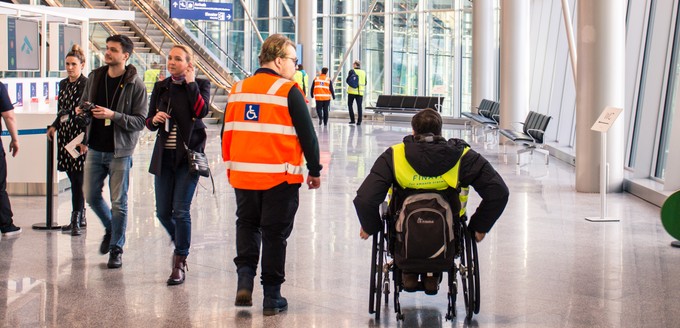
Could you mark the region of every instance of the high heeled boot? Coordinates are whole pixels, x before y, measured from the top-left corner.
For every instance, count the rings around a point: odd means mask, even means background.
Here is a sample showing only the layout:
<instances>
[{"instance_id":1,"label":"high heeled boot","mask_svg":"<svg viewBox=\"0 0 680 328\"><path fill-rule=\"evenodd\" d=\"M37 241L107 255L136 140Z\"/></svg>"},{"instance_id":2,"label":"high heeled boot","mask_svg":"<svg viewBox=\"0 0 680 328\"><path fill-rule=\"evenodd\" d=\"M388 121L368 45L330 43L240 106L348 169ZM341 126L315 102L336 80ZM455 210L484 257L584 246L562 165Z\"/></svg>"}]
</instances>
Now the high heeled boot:
<instances>
[{"instance_id":1,"label":"high heeled boot","mask_svg":"<svg viewBox=\"0 0 680 328\"><path fill-rule=\"evenodd\" d=\"M72 213L71 224L71 235L74 236L78 236L82 235L82 233L80 225L80 219L82 215L82 212L77 211Z\"/></svg>"},{"instance_id":2,"label":"high heeled boot","mask_svg":"<svg viewBox=\"0 0 680 328\"><path fill-rule=\"evenodd\" d=\"M174 254L173 257L173 266L171 274L167 281L167 285L178 285L184 283L185 278L185 274L188 269L186 261L187 256L183 256Z\"/></svg>"},{"instance_id":3,"label":"high heeled boot","mask_svg":"<svg viewBox=\"0 0 680 328\"><path fill-rule=\"evenodd\" d=\"M81 212L77 211L73 211L71 217L70 224L68 225L62 226L61 230L65 233L69 233L73 236L78 236L82 234L80 226L80 220Z\"/></svg>"}]
</instances>

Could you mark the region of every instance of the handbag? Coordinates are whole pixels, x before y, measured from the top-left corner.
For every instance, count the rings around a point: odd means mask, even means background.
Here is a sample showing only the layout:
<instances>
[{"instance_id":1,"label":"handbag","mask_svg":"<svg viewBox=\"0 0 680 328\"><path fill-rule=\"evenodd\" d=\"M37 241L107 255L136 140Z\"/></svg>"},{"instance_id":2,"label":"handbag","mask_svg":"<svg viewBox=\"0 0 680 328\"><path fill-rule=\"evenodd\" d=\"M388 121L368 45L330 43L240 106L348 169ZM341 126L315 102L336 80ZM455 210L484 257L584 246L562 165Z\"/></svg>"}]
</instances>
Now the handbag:
<instances>
[{"instance_id":1,"label":"handbag","mask_svg":"<svg viewBox=\"0 0 680 328\"><path fill-rule=\"evenodd\" d=\"M189 166L189 172L193 174L197 174L205 177L209 177L211 173L206 154L202 152L195 151L190 149L184 145L187 153L187 157Z\"/></svg>"}]
</instances>

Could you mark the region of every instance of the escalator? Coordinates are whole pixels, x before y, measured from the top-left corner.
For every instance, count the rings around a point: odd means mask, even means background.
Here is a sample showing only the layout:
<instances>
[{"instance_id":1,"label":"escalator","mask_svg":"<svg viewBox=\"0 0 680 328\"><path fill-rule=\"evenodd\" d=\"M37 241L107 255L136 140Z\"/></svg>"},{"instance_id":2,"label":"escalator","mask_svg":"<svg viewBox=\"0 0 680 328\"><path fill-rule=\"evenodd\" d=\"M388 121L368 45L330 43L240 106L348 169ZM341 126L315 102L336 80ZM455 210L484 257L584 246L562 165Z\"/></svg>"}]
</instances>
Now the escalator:
<instances>
[{"instance_id":1,"label":"escalator","mask_svg":"<svg viewBox=\"0 0 680 328\"><path fill-rule=\"evenodd\" d=\"M196 37L183 25L170 18L166 9L157 1L135 0L62 0L62 4L56 0L46 0L45 5L120 10L129 10L135 12L135 20L131 21L91 24L90 29L90 41L95 49L105 49L105 38L113 34L121 34L130 37L134 44L134 53L130 61L142 73L149 69L153 61L148 58L159 58L159 62L163 61L174 44L183 44L192 48L195 52L196 66L200 72L197 76L211 81L211 113L203 120L207 123L217 123L222 119L230 87L241 78L249 75L243 68L214 43L213 47L221 51L221 56L226 58L238 71L233 72L223 65L217 56L197 41ZM203 32L194 24L199 33ZM204 35L208 40L210 36Z\"/></svg>"}]
</instances>

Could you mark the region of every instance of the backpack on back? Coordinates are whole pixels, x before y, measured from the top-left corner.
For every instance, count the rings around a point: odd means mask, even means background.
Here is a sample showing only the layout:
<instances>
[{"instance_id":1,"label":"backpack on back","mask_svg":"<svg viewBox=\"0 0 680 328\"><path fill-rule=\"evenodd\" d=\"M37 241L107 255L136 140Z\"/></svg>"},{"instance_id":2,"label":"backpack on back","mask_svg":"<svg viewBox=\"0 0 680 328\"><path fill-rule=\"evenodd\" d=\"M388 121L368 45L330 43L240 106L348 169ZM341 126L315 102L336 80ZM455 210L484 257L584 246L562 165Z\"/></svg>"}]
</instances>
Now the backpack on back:
<instances>
[{"instance_id":1,"label":"backpack on back","mask_svg":"<svg viewBox=\"0 0 680 328\"><path fill-rule=\"evenodd\" d=\"M356 74L354 70L350 70L347 77L346 82L350 87L355 88L355 89L359 87L359 78L357 74Z\"/></svg>"},{"instance_id":2,"label":"backpack on back","mask_svg":"<svg viewBox=\"0 0 680 328\"><path fill-rule=\"evenodd\" d=\"M395 236L393 253L396 265L405 271L444 271L449 269L453 263L455 253L454 241L453 220L458 214L454 213L444 192L429 191L411 194L405 198L399 210L393 227Z\"/></svg>"}]
</instances>

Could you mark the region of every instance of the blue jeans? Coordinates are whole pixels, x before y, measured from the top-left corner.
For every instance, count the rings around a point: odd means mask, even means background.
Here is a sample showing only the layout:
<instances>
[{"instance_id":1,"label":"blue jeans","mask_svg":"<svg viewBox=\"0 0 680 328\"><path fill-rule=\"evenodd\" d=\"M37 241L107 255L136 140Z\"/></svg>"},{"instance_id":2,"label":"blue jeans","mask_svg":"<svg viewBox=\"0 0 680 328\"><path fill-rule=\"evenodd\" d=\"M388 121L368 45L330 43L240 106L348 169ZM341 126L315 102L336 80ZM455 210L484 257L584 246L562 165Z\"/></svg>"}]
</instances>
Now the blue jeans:
<instances>
[{"instance_id":1,"label":"blue jeans","mask_svg":"<svg viewBox=\"0 0 680 328\"><path fill-rule=\"evenodd\" d=\"M194 193L196 189L199 178L198 174L193 174L188 171L188 166L187 161L180 161L179 167L175 167L175 162L176 152L173 150L164 149L162 157L161 172L161 176L155 176L155 187L156 211L158 219L171 237L175 244L175 249L174 254L182 256L187 256L189 252L191 237L191 223L190 208Z\"/></svg>"},{"instance_id":2,"label":"blue jeans","mask_svg":"<svg viewBox=\"0 0 680 328\"><path fill-rule=\"evenodd\" d=\"M86 158L84 170L85 174L83 187L86 200L96 215L100 218L107 232L112 234L109 250L116 246L122 249L125 242L125 234L127 222L127 195L129 184L129 173L132 166L132 156L118 158L114 158L114 153L102 152L90 149ZM108 205L102 196L103 192L104 182L107 176L109 177L109 186L111 206Z\"/></svg>"}]
</instances>

